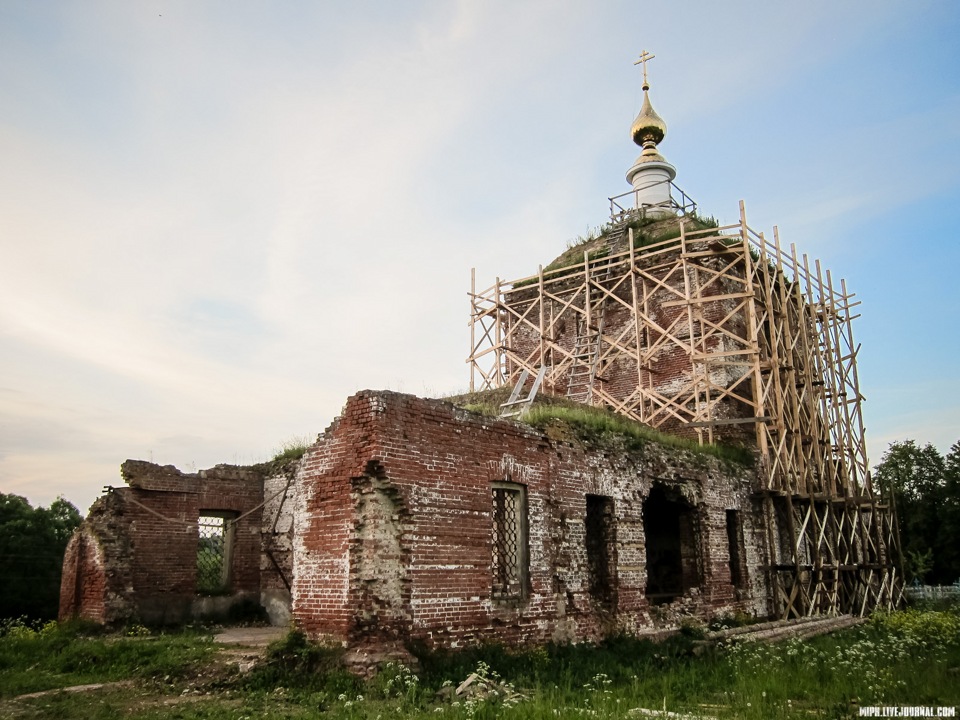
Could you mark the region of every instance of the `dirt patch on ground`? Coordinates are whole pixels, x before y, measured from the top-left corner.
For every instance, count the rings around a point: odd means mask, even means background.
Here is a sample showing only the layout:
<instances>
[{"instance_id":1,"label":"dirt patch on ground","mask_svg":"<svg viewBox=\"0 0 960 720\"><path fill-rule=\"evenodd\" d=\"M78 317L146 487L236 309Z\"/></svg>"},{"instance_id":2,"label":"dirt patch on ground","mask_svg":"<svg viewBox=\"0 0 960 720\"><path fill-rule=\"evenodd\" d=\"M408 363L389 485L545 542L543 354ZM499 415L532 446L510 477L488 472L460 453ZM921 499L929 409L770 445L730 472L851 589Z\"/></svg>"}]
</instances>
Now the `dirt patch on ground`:
<instances>
[{"instance_id":1,"label":"dirt patch on ground","mask_svg":"<svg viewBox=\"0 0 960 720\"><path fill-rule=\"evenodd\" d=\"M225 628L214 636L214 641L219 644L224 645L240 646L250 648L265 648L271 643L283 637L289 630L284 627L237 627L235 628Z\"/></svg>"},{"instance_id":2,"label":"dirt patch on ground","mask_svg":"<svg viewBox=\"0 0 960 720\"><path fill-rule=\"evenodd\" d=\"M265 655L268 645L284 636L290 630L286 628L274 627L239 627L237 628L226 628L214 637L214 642L221 646L218 655L222 663L228 668L234 668L242 674L249 672Z\"/></svg>"}]
</instances>

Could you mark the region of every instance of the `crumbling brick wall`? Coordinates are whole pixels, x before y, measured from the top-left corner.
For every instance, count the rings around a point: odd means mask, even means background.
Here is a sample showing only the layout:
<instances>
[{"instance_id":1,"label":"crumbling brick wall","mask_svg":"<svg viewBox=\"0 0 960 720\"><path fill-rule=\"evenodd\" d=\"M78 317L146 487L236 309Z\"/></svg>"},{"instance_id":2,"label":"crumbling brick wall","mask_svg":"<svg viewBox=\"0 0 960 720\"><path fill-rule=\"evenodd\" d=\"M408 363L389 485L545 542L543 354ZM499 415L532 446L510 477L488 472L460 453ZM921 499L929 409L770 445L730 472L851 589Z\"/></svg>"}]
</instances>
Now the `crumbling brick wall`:
<instances>
[{"instance_id":1,"label":"crumbling brick wall","mask_svg":"<svg viewBox=\"0 0 960 720\"><path fill-rule=\"evenodd\" d=\"M79 528L71 538L65 551L64 564L61 581L59 617L80 618L100 623L106 623L106 604L105 600L107 580L103 556L98 539L88 528Z\"/></svg>"},{"instance_id":2,"label":"crumbling brick wall","mask_svg":"<svg viewBox=\"0 0 960 720\"><path fill-rule=\"evenodd\" d=\"M203 614L224 612L235 602L260 599L264 476L261 469L222 465L194 474L183 473L172 466L159 466L145 461L127 460L120 469L128 487L116 488L98 500L70 543L65 557L60 614L62 618L80 616L109 624L134 619L151 623L178 623ZM206 513L231 518L229 547L226 553L226 582L219 597L201 597L198 593L198 519ZM280 560L286 563L289 574L289 556Z\"/></svg>"},{"instance_id":3,"label":"crumbling brick wall","mask_svg":"<svg viewBox=\"0 0 960 720\"><path fill-rule=\"evenodd\" d=\"M354 644L390 638L450 646L491 639L507 642L592 639L613 631L631 631L675 625L682 614L712 616L737 610L763 615L767 610L763 547L757 544L749 503L754 471L708 457L652 444L633 450L614 440L592 447L568 436L551 437L519 423L481 417L446 404L393 393L363 391L349 400L341 416L304 458L298 485L295 517L293 611L296 624L311 634L328 636ZM646 597L646 547L643 526L644 502L657 483L686 498L695 519L695 577L686 591L668 604L656 605ZM525 492L527 565L521 591L514 597L496 597L492 591L495 501L491 490L500 482ZM726 512L737 509L744 525L746 585L738 590L732 583ZM595 522L596 528L608 523L599 540L587 538L588 502L606 508L612 517ZM597 552L608 564L609 594L597 591Z\"/></svg>"}]
</instances>

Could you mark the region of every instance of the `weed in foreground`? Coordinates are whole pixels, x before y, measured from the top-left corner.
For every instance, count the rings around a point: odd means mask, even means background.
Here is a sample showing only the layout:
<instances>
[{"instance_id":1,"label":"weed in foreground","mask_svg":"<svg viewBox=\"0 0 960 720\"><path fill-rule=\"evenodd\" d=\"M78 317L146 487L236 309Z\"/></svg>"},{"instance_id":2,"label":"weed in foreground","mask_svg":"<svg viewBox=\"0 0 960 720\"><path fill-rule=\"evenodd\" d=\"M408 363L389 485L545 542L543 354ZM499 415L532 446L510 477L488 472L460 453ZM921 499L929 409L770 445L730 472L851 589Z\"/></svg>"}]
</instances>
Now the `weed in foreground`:
<instances>
[{"instance_id":1,"label":"weed in foreground","mask_svg":"<svg viewBox=\"0 0 960 720\"><path fill-rule=\"evenodd\" d=\"M960 615L955 612L910 611L876 615L862 627L831 636L773 644L739 643L698 654L695 633L681 634L658 644L628 636L616 636L595 645L554 644L532 649L487 645L455 652L414 649L422 668L416 672L400 665L387 665L375 679L364 682L344 672L340 649L312 644L295 632L270 647L265 662L248 676L228 679L182 702L171 702L171 691L146 680L132 687L73 697L59 695L18 703L15 717L110 720L119 716L147 720L240 720L319 717L364 720L395 718L448 718L452 720L591 718L624 718L636 707L743 720L856 717L856 705L958 705L960 692L951 669L960 665ZM92 637L51 627L12 626L0 639L0 656L21 670L38 661L37 647L29 657L11 660L8 645L66 640L59 653L70 652L69 646L103 642L140 649L174 641L174 637ZM127 670L127 678L143 678L163 665L143 656L144 667ZM208 640L194 635L191 642L205 649ZM0 666L0 677L6 682L11 665ZM467 690L458 695L453 691L471 677ZM61 687L77 678L60 676ZM11 706L0 703L0 717Z\"/></svg>"},{"instance_id":2,"label":"weed in foreground","mask_svg":"<svg viewBox=\"0 0 960 720\"><path fill-rule=\"evenodd\" d=\"M146 637L141 626L132 626L134 637L109 637L97 626L81 622L64 623L50 622L40 625L31 625L17 621L6 621L0 628L0 697L7 697L71 685L136 678L186 678L213 655L214 649L210 637L190 631Z\"/></svg>"},{"instance_id":3,"label":"weed in foreground","mask_svg":"<svg viewBox=\"0 0 960 720\"><path fill-rule=\"evenodd\" d=\"M363 685L359 679L345 670L342 663L342 649L310 642L302 632L292 631L283 638L270 645L265 658L242 682L242 688L249 692L275 692L279 688L298 697L313 696L319 706L325 706L332 697L360 694Z\"/></svg>"}]
</instances>

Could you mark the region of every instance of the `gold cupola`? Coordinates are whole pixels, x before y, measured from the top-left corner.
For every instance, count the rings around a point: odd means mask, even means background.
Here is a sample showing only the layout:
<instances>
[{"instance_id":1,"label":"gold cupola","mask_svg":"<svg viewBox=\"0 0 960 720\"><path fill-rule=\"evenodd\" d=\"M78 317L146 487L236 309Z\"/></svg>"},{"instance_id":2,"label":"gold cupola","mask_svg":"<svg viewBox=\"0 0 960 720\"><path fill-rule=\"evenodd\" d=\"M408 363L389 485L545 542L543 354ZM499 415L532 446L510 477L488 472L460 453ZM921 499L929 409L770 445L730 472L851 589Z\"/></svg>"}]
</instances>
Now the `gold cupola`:
<instances>
[{"instance_id":1,"label":"gold cupola","mask_svg":"<svg viewBox=\"0 0 960 720\"><path fill-rule=\"evenodd\" d=\"M649 85L645 82L643 86L644 98L643 103L640 111L633 123L631 129L631 135L634 142L644 148L647 142L651 142L656 147L663 139L666 132L666 124L653 108L649 98Z\"/></svg>"}]
</instances>

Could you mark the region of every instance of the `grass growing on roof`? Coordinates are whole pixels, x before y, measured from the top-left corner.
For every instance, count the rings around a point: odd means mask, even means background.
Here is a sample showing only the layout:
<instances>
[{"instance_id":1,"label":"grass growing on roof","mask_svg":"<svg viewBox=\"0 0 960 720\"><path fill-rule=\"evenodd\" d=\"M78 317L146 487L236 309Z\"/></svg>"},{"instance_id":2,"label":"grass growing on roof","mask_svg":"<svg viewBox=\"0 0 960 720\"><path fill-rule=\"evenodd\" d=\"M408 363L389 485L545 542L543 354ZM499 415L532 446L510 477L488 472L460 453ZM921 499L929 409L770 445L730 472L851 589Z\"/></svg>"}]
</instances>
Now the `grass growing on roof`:
<instances>
[{"instance_id":1,"label":"grass growing on roof","mask_svg":"<svg viewBox=\"0 0 960 720\"><path fill-rule=\"evenodd\" d=\"M555 421L570 426L578 438L586 442L601 443L607 438L622 438L629 449L642 449L645 444L650 442L681 449L703 455L708 455L747 466L753 465L753 455L743 448L714 444L699 445L696 441L667 434L612 412L588 406L543 405L534 407L520 418L524 422L542 430Z\"/></svg>"},{"instance_id":2,"label":"grass growing on roof","mask_svg":"<svg viewBox=\"0 0 960 720\"><path fill-rule=\"evenodd\" d=\"M315 439L307 434L290 438L282 443L269 462L276 465L284 464L289 461L301 458L313 443Z\"/></svg>"}]
</instances>

